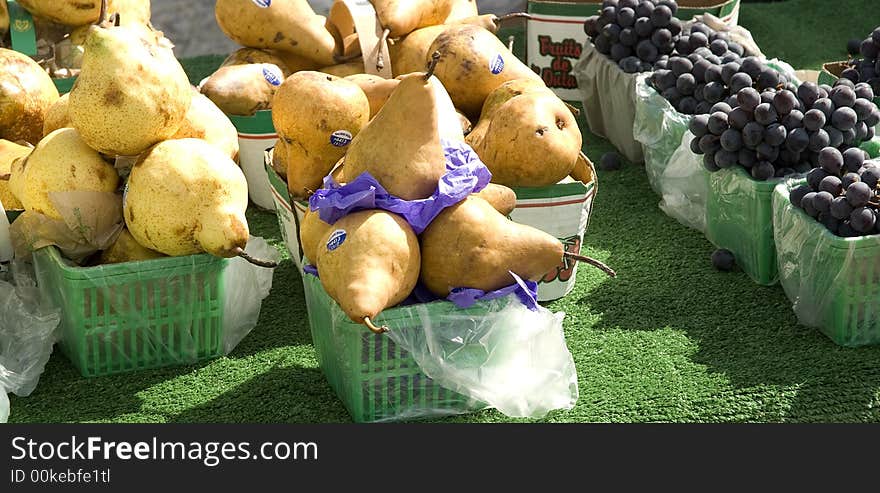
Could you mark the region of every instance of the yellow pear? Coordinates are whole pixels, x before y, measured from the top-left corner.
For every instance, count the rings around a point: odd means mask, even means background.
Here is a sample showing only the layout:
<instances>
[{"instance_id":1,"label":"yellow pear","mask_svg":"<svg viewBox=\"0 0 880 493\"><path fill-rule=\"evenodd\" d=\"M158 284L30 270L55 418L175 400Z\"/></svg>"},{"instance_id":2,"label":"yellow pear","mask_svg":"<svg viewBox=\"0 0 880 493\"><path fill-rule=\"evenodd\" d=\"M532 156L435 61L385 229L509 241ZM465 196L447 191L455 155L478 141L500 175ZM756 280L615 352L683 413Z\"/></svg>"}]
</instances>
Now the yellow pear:
<instances>
[{"instance_id":1,"label":"yellow pear","mask_svg":"<svg viewBox=\"0 0 880 493\"><path fill-rule=\"evenodd\" d=\"M436 74L449 93L456 107L472 118L477 118L488 95L504 82L516 79L528 79L541 80L539 76L515 57L491 31L474 25L454 25L443 31L433 42L429 50L432 55L435 51L440 53L440 59L436 69Z\"/></svg>"},{"instance_id":2,"label":"yellow pear","mask_svg":"<svg viewBox=\"0 0 880 493\"><path fill-rule=\"evenodd\" d=\"M279 68L282 73L284 78L288 77L292 73L288 68L284 60L277 53L270 50L264 50L252 48L241 48L229 55L223 62L220 67L259 64L272 64Z\"/></svg>"},{"instance_id":3,"label":"yellow pear","mask_svg":"<svg viewBox=\"0 0 880 493\"><path fill-rule=\"evenodd\" d=\"M452 0L451 10L445 21L446 24L468 18L478 16L478 8L476 0Z\"/></svg>"},{"instance_id":4,"label":"yellow pear","mask_svg":"<svg viewBox=\"0 0 880 493\"><path fill-rule=\"evenodd\" d=\"M514 97L496 109L483 138L472 142L472 147L491 172L493 182L513 187L537 187L556 184L571 173L579 156L582 143L582 137L575 118L562 101L552 93L535 92Z\"/></svg>"},{"instance_id":5,"label":"yellow pear","mask_svg":"<svg viewBox=\"0 0 880 493\"><path fill-rule=\"evenodd\" d=\"M288 167L287 158L290 153L286 149L287 144L282 140L278 140L271 154L272 158L272 166L276 173L287 182L287 175Z\"/></svg>"},{"instance_id":6,"label":"yellow pear","mask_svg":"<svg viewBox=\"0 0 880 493\"><path fill-rule=\"evenodd\" d=\"M585 183L591 183L594 179L593 166L591 162L583 152L581 152L575 165L570 174L573 179Z\"/></svg>"},{"instance_id":7,"label":"yellow pear","mask_svg":"<svg viewBox=\"0 0 880 493\"><path fill-rule=\"evenodd\" d=\"M151 18L151 4L150 0L110 0L108 10L109 14L119 14L120 25L125 26L131 26L136 25L145 26L150 24Z\"/></svg>"},{"instance_id":8,"label":"yellow pear","mask_svg":"<svg viewBox=\"0 0 880 493\"><path fill-rule=\"evenodd\" d=\"M15 141L23 140L35 145L42 138L44 120L49 108L59 97L58 91L46 71L30 58L20 53L0 47L0 138Z\"/></svg>"},{"instance_id":9,"label":"yellow pear","mask_svg":"<svg viewBox=\"0 0 880 493\"><path fill-rule=\"evenodd\" d=\"M552 92L541 80L529 79L516 79L504 83L491 92L487 97L483 104L477 124L467 136L467 142L473 146L484 138L492 118L499 107L515 96L527 93L538 92L542 92L552 94Z\"/></svg>"},{"instance_id":10,"label":"yellow pear","mask_svg":"<svg viewBox=\"0 0 880 493\"><path fill-rule=\"evenodd\" d=\"M264 63L256 64L228 65L220 68L205 81L201 88L201 92L226 114L230 115L249 116L258 111L272 108L272 100L274 96L284 79L283 72L277 65Z\"/></svg>"},{"instance_id":11,"label":"yellow pear","mask_svg":"<svg viewBox=\"0 0 880 493\"><path fill-rule=\"evenodd\" d=\"M471 288L490 292L515 283L509 272L513 272L525 280L537 280L562 262L565 254L563 244L556 238L535 228L510 221L483 199L472 195L460 203L446 209L438 215L420 236L422 262L420 280L435 296L446 297L453 288Z\"/></svg>"},{"instance_id":12,"label":"yellow pear","mask_svg":"<svg viewBox=\"0 0 880 493\"><path fill-rule=\"evenodd\" d=\"M9 185L12 192L21 202L25 210L35 211L53 219L62 219L48 195L53 192L84 191L113 192L118 189L119 177L114 167L106 162L99 153L90 148L73 128L62 128L51 133L41 140L28 156L17 160L13 163Z\"/></svg>"},{"instance_id":13,"label":"yellow pear","mask_svg":"<svg viewBox=\"0 0 880 493\"><path fill-rule=\"evenodd\" d=\"M345 79L313 71L305 71L294 74L285 80L273 99L273 123L280 140L288 145L276 146L275 152L287 153L283 158L288 164L287 180L291 195L296 198L306 197L321 186L323 179L346 152L351 142L368 123L370 112L369 100L358 85Z\"/></svg>"},{"instance_id":14,"label":"yellow pear","mask_svg":"<svg viewBox=\"0 0 880 493\"><path fill-rule=\"evenodd\" d=\"M113 244L101 253L98 263L103 265L156 259L164 257L164 255L144 247L138 243L127 229L123 229Z\"/></svg>"},{"instance_id":15,"label":"yellow pear","mask_svg":"<svg viewBox=\"0 0 880 493\"><path fill-rule=\"evenodd\" d=\"M267 50L273 55L279 58L284 64L290 74L305 70L317 70L323 64L302 56L288 52L277 50Z\"/></svg>"},{"instance_id":16,"label":"yellow pear","mask_svg":"<svg viewBox=\"0 0 880 493\"><path fill-rule=\"evenodd\" d=\"M360 59L348 62L324 67L317 70L320 72L338 77L347 77L352 75L363 74L365 73L365 69L363 60Z\"/></svg>"},{"instance_id":17,"label":"yellow pear","mask_svg":"<svg viewBox=\"0 0 880 493\"><path fill-rule=\"evenodd\" d=\"M371 118L375 116L389 98L391 94L397 87L400 81L396 79L385 79L376 75L368 74L355 74L344 78L358 85L364 92L369 102Z\"/></svg>"},{"instance_id":18,"label":"yellow pear","mask_svg":"<svg viewBox=\"0 0 880 493\"><path fill-rule=\"evenodd\" d=\"M332 226L321 220L318 212L314 212L307 208L300 226L300 241L304 256L314 265L317 258L318 244Z\"/></svg>"},{"instance_id":19,"label":"yellow pear","mask_svg":"<svg viewBox=\"0 0 880 493\"><path fill-rule=\"evenodd\" d=\"M393 45L389 47L392 71L395 77L401 75L416 72L422 72L427 70L430 46L439 34L449 27L445 25L434 25L415 30Z\"/></svg>"},{"instance_id":20,"label":"yellow pear","mask_svg":"<svg viewBox=\"0 0 880 493\"><path fill-rule=\"evenodd\" d=\"M9 28L10 19L6 2L0 2L0 38L5 37L5 34L8 32Z\"/></svg>"},{"instance_id":21,"label":"yellow pear","mask_svg":"<svg viewBox=\"0 0 880 493\"><path fill-rule=\"evenodd\" d=\"M97 0L17 0L20 5L35 16L45 18L59 24L70 26L78 26L95 23L99 17L101 9L101 1Z\"/></svg>"},{"instance_id":22,"label":"yellow pear","mask_svg":"<svg viewBox=\"0 0 880 493\"><path fill-rule=\"evenodd\" d=\"M459 118L441 83L433 75L417 72L400 77L400 83L378 114L353 141L345 157L345 176L352 180L364 172L369 172L389 193L407 200L423 199L429 197L437 188L440 178L446 171L445 155L441 140L460 142L464 140Z\"/></svg>"},{"instance_id":23,"label":"yellow pear","mask_svg":"<svg viewBox=\"0 0 880 493\"><path fill-rule=\"evenodd\" d=\"M151 40L144 32L123 27L104 28L92 26L86 41L81 72L70 93L69 111L72 124L92 148L109 155L138 155L152 145L172 137L179 129L190 105L192 94L187 76L171 49L160 43L157 34Z\"/></svg>"},{"instance_id":24,"label":"yellow pear","mask_svg":"<svg viewBox=\"0 0 880 493\"><path fill-rule=\"evenodd\" d=\"M212 101L202 94L195 92L190 107L178 132L172 137L173 139L196 138L204 140L218 149L235 161L238 162L239 147L238 132L229 118Z\"/></svg>"},{"instance_id":25,"label":"yellow pear","mask_svg":"<svg viewBox=\"0 0 880 493\"><path fill-rule=\"evenodd\" d=\"M241 255L248 241L249 232L245 214L248 203L248 187L243 171L225 154L201 139L180 139L161 142L142 154L132 169L127 185L123 210L126 225L137 243L149 249L171 256L181 256L205 252L220 257L232 257Z\"/></svg>"},{"instance_id":26,"label":"yellow pear","mask_svg":"<svg viewBox=\"0 0 880 493\"><path fill-rule=\"evenodd\" d=\"M445 21L452 11L454 0L371 0L381 25L390 32L390 37L394 38L406 35L419 28L441 24Z\"/></svg>"},{"instance_id":27,"label":"yellow pear","mask_svg":"<svg viewBox=\"0 0 880 493\"><path fill-rule=\"evenodd\" d=\"M32 148L14 143L6 140L0 139L0 202L5 210L23 210L23 206L10 189L10 178L13 162L25 157L31 152Z\"/></svg>"},{"instance_id":28,"label":"yellow pear","mask_svg":"<svg viewBox=\"0 0 880 493\"><path fill-rule=\"evenodd\" d=\"M473 195L482 199L487 202L500 213L505 216L511 215L516 206L516 202L517 198L515 192L508 187L494 183L490 183L481 191Z\"/></svg>"},{"instance_id":29,"label":"yellow pear","mask_svg":"<svg viewBox=\"0 0 880 493\"><path fill-rule=\"evenodd\" d=\"M334 63L333 55L336 43L335 39L325 26L327 18L317 15L306 0L217 0L215 7L215 15L219 26L228 37L246 47L285 51L307 58L323 65L330 65Z\"/></svg>"},{"instance_id":30,"label":"yellow pear","mask_svg":"<svg viewBox=\"0 0 880 493\"><path fill-rule=\"evenodd\" d=\"M322 284L327 293L335 300L352 321L365 324L372 330L378 332L383 330L373 325L373 320L383 310L398 304L408 297L418 281L421 260L418 240L411 228L400 216L381 210L367 210L349 214L330 226L318 242L316 263Z\"/></svg>"},{"instance_id":31,"label":"yellow pear","mask_svg":"<svg viewBox=\"0 0 880 493\"><path fill-rule=\"evenodd\" d=\"M63 95L54 103L50 106L44 120L43 131L44 136L58 129L72 126L69 113L69 93Z\"/></svg>"}]
</instances>

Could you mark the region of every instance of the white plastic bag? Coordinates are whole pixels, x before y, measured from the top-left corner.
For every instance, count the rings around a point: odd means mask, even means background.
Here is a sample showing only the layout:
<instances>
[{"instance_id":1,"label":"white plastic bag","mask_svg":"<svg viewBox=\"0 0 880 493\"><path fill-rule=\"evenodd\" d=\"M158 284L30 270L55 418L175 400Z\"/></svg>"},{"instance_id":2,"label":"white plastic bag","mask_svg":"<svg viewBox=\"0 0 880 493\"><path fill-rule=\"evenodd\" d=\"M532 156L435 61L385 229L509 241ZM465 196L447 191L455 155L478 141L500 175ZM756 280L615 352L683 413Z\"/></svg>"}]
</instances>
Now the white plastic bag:
<instances>
[{"instance_id":1,"label":"white plastic bag","mask_svg":"<svg viewBox=\"0 0 880 493\"><path fill-rule=\"evenodd\" d=\"M441 386L484 403L511 417L542 418L554 409L571 409L578 399L578 385L575 364L565 342L562 326L564 313L555 314L542 307L532 312L512 296L492 302L485 316L477 318L465 315L456 323L433 323L426 304L414 306L423 324L423 330L390 331L386 334L398 345L408 351L424 373Z\"/></svg>"},{"instance_id":2,"label":"white plastic bag","mask_svg":"<svg viewBox=\"0 0 880 493\"><path fill-rule=\"evenodd\" d=\"M224 302L224 354L229 354L250 331L257 325L263 300L269 295L272 285L274 269L256 266L239 257L231 259L225 274L226 287ZM281 254L261 237L250 237L245 252L255 258L277 262L281 259Z\"/></svg>"},{"instance_id":3,"label":"white plastic bag","mask_svg":"<svg viewBox=\"0 0 880 493\"><path fill-rule=\"evenodd\" d=\"M49 358L58 335L56 330L60 321L60 312L40 305L40 298L32 273L27 265L19 262L14 262L12 266L12 282L0 281L0 422L6 422L9 414L9 403L6 393L11 392L21 396L27 396L34 390Z\"/></svg>"}]
</instances>

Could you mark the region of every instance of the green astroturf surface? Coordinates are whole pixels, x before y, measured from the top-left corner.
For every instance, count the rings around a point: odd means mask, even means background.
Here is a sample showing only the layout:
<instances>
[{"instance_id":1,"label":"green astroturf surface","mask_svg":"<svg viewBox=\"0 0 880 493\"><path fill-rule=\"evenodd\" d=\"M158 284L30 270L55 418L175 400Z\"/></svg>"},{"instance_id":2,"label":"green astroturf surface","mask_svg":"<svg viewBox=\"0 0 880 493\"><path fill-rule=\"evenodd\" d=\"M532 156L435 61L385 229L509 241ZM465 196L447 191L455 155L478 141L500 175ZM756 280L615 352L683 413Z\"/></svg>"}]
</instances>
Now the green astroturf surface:
<instances>
[{"instance_id":1,"label":"green astroturf surface","mask_svg":"<svg viewBox=\"0 0 880 493\"><path fill-rule=\"evenodd\" d=\"M663 214L641 167L629 166L618 172L600 172L598 193L584 252L617 268L620 277L610 280L596 270L581 267L575 292L548 307L566 312L565 333L579 373L580 396L574 410L554 412L546 420L559 422L726 421L880 421L880 348L846 349L838 347L818 332L798 325L781 287L758 287L743 274L714 272L708 259L713 247L697 232L688 230ZM84 380L58 350L54 353L35 392L27 398L11 397L12 422L106 421L127 422L336 422L350 419L320 372L311 342L299 276L287 258L275 274L273 291L263 305L260 323L229 356L202 364ZM791 0L777 4L743 4L740 23L750 29L766 55L786 60L797 68L818 68L822 62L844 58L847 38L865 36L880 20L873 0ZM251 210L249 216L252 232L283 248L273 214ZM218 57L189 60L186 65L192 79L197 81L217 65ZM511 421L494 410L445 419L449 421ZM596 163L609 146L602 140L587 134L586 152Z\"/></svg>"}]
</instances>

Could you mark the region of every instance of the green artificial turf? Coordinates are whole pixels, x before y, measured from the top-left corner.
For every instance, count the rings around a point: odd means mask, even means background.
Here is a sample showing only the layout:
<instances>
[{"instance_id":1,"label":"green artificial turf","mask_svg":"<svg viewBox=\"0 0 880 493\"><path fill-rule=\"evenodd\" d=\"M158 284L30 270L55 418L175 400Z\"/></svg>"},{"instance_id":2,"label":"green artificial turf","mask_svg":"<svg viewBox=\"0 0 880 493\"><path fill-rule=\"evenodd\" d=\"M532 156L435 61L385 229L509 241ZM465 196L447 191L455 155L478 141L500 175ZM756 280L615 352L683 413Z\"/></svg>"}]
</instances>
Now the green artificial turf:
<instances>
[{"instance_id":1,"label":"green artificial turf","mask_svg":"<svg viewBox=\"0 0 880 493\"><path fill-rule=\"evenodd\" d=\"M741 272L719 273L708 262L713 247L700 235L662 214L642 168L630 165L617 172L600 172L598 193L584 251L616 268L620 276L613 280L592 269L581 267L574 292L547 307L565 312L565 334L579 373L580 396L573 410L552 412L546 420L560 422L675 422L880 421L880 348L845 349L837 346L816 330L799 326L781 287L758 287ZM319 370L310 337L299 276L288 258L276 271L272 293L264 303L259 325L229 356L202 364L84 380L60 352L54 353L35 392L27 398L11 397L11 422L337 422L351 419ZM823 61L842 58L847 38L863 36L880 22L880 12L868 9L873 0L791 0L779 3L742 5L740 22L751 30L766 55L780 57L798 68L818 68ZM275 217L268 212L249 211L251 230L283 250ZM218 57L189 60L186 65L193 80L199 80L218 64ZM443 421L494 422L511 420L498 412L489 410ZM594 162L610 148L606 142L588 134L585 148Z\"/></svg>"}]
</instances>

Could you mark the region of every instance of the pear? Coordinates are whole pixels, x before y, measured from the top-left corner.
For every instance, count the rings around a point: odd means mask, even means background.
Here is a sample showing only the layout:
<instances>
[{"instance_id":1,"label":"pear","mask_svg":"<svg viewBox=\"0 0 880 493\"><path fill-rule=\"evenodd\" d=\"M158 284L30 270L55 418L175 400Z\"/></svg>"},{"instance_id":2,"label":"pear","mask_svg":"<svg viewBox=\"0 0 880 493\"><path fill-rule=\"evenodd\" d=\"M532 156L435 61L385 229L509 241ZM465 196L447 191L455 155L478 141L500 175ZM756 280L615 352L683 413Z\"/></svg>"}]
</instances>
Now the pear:
<instances>
[{"instance_id":1,"label":"pear","mask_svg":"<svg viewBox=\"0 0 880 493\"><path fill-rule=\"evenodd\" d=\"M292 74L284 60L278 53L270 50L263 50L251 48L241 48L229 55L222 63L220 67L257 64L271 64L277 66L285 78Z\"/></svg>"},{"instance_id":2,"label":"pear","mask_svg":"<svg viewBox=\"0 0 880 493\"><path fill-rule=\"evenodd\" d=\"M406 35L419 28L441 24L445 21L452 11L454 0L371 0L380 23L389 33L390 38L395 38Z\"/></svg>"},{"instance_id":3,"label":"pear","mask_svg":"<svg viewBox=\"0 0 880 493\"><path fill-rule=\"evenodd\" d=\"M318 70L323 64L310 59L306 57L285 51L275 50L269 50L270 53L280 59L290 74L306 70Z\"/></svg>"},{"instance_id":4,"label":"pear","mask_svg":"<svg viewBox=\"0 0 880 493\"><path fill-rule=\"evenodd\" d=\"M319 189L323 179L344 154L352 141L368 123L370 112L369 100L358 85L345 79L313 71L304 71L294 74L286 79L273 99L273 122L280 141L284 141L286 145L276 147L275 152L287 153L283 158L288 164L287 180L291 195L296 198L308 197L311 191Z\"/></svg>"},{"instance_id":5,"label":"pear","mask_svg":"<svg viewBox=\"0 0 880 493\"><path fill-rule=\"evenodd\" d=\"M181 256L205 252L218 257L232 257L241 255L250 236L245 214L248 203L248 189L244 173L226 154L201 139L180 139L161 142L141 155L131 171L126 189L123 210L126 225L137 243L149 249L171 256Z\"/></svg>"},{"instance_id":6,"label":"pear","mask_svg":"<svg viewBox=\"0 0 880 493\"><path fill-rule=\"evenodd\" d=\"M31 152L32 148L14 143L6 140L0 139L0 202L5 210L20 210L24 209L23 205L10 190L10 178L12 167L14 162L27 156Z\"/></svg>"},{"instance_id":7,"label":"pear","mask_svg":"<svg viewBox=\"0 0 880 493\"><path fill-rule=\"evenodd\" d=\"M447 24L467 18L478 16L478 8L476 0L452 0L452 4L450 12L444 22Z\"/></svg>"},{"instance_id":8,"label":"pear","mask_svg":"<svg viewBox=\"0 0 880 493\"><path fill-rule=\"evenodd\" d=\"M157 35L150 39L144 32L123 27L104 28L92 26L86 40L82 70L70 93L69 110L72 124L92 148L109 155L138 155L152 145L172 137L180 128L191 102L192 93L188 77L170 49L160 43Z\"/></svg>"},{"instance_id":9,"label":"pear","mask_svg":"<svg viewBox=\"0 0 880 493\"><path fill-rule=\"evenodd\" d=\"M363 74L365 73L364 61L359 59L354 61L323 67L317 70L323 73L334 76L344 78L352 75Z\"/></svg>"},{"instance_id":10,"label":"pear","mask_svg":"<svg viewBox=\"0 0 880 493\"><path fill-rule=\"evenodd\" d=\"M571 178L582 183L589 183L594 180L593 166L591 162L583 152L581 152L577 161L570 174Z\"/></svg>"},{"instance_id":11,"label":"pear","mask_svg":"<svg viewBox=\"0 0 880 493\"><path fill-rule=\"evenodd\" d=\"M400 81L396 79L385 79L376 75L368 74L356 74L344 78L358 85L364 92L369 102L370 108L370 117L373 118L387 101L391 94L399 85Z\"/></svg>"},{"instance_id":12,"label":"pear","mask_svg":"<svg viewBox=\"0 0 880 493\"><path fill-rule=\"evenodd\" d=\"M492 118L499 107L515 96L527 93L536 92L544 92L552 94L552 91L545 85L543 81L532 79L516 79L503 83L489 94L483 104L477 124L467 136L467 142L473 146L475 142L482 140L488 128Z\"/></svg>"},{"instance_id":13,"label":"pear","mask_svg":"<svg viewBox=\"0 0 880 493\"><path fill-rule=\"evenodd\" d=\"M146 26L150 24L151 20L151 4L150 0L110 0L108 10L109 14L119 14L120 25L125 26L136 26L134 25Z\"/></svg>"},{"instance_id":14,"label":"pear","mask_svg":"<svg viewBox=\"0 0 880 493\"><path fill-rule=\"evenodd\" d=\"M34 211L54 219L62 219L61 214L56 210L48 195L53 192L80 191L115 192L119 184L119 177L114 167L103 159L100 154L89 147L74 128L62 128L51 133L41 140L29 155L13 163L9 185L12 192L21 202L25 210Z\"/></svg>"},{"instance_id":15,"label":"pear","mask_svg":"<svg viewBox=\"0 0 880 493\"><path fill-rule=\"evenodd\" d=\"M473 119L477 117L488 95L499 86L505 82L516 79L528 79L541 80L539 76L514 56L491 31L478 26L468 25L454 25L445 30L434 40L429 49L429 53L440 52L440 58L436 70L437 76L446 88L456 106Z\"/></svg>"},{"instance_id":16,"label":"pear","mask_svg":"<svg viewBox=\"0 0 880 493\"><path fill-rule=\"evenodd\" d=\"M579 156L582 143L582 137L575 118L562 101L552 93L537 92L516 96L500 106L494 114L484 135L480 138L471 139L471 146L491 172L493 182L513 187L538 187L556 184L571 173Z\"/></svg>"},{"instance_id":17,"label":"pear","mask_svg":"<svg viewBox=\"0 0 880 493\"><path fill-rule=\"evenodd\" d=\"M45 117L43 127L43 134L44 136L58 129L72 126L69 113L69 92L63 95L50 106Z\"/></svg>"},{"instance_id":18,"label":"pear","mask_svg":"<svg viewBox=\"0 0 880 493\"><path fill-rule=\"evenodd\" d=\"M489 203L492 207L504 216L508 216L512 213L516 206L517 197L514 191L508 187L490 182L482 191L472 195L482 199Z\"/></svg>"},{"instance_id":19,"label":"pear","mask_svg":"<svg viewBox=\"0 0 880 493\"><path fill-rule=\"evenodd\" d=\"M48 74L32 59L20 53L0 47L0 100L0 138L15 141L21 140L36 144L42 136L44 120L49 108L59 97L58 91Z\"/></svg>"},{"instance_id":20,"label":"pear","mask_svg":"<svg viewBox=\"0 0 880 493\"><path fill-rule=\"evenodd\" d=\"M400 84L376 116L353 141L345 157L345 176L352 180L364 172L369 172L391 194L406 200L425 199L437 189L440 177L446 172L445 154L440 140L464 141L459 118L442 84L429 72L408 74L400 77Z\"/></svg>"},{"instance_id":21,"label":"pear","mask_svg":"<svg viewBox=\"0 0 880 493\"><path fill-rule=\"evenodd\" d=\"M352 213L340 219L329 228L318 242L316 263L323 287L353 322L366 324L371 330L379 332L387 329L376 327L372 321L383 309L399 304L412 292L418 280L421 261L418 239L406 221L399 216L382 210L367 210Z\"/></svg>"},{"instance_id":22,"label":"pear","mask_svg":"<svg viewBox=\"0 0 880 493\"><path fill-rule=\"evenodd\" d=\"M284 79L283 71L276 65L264 63L256 64L228 65L220 68L205 81L201 88L201 92L206 96L227 115L249 116L260 110L271 109L274 96Z\"/></svg>"},{"instance_id":23,"label":"pear","mask_svg":"<svg viewBox=\"0 0 880 493\"><path fill-rule=\"evenodd\" d=\"M6 33L9 31L10 19L6 2L2 1L0 4L0 38L5 37Z\"/></svg>"},{"instance_id":24,"label":"pear","mask_svg":"<svg viewBox=\"0 0 880 493\"><path fill-rule=\"evenodd\" d=\"M278 50L292 53L309 59L326 66L334 63L333 55L336 43L335 39L325 26L327 18L317 15L306 0L217 0L215 7L215 14L218 25L228 37L246 47Z\"/></svg>"},{"instance_id":25,"label":"pear","mask_svg":"<svg viewBox=\"0 0 880 493\"><path fill-rule=\"evenodd\" d=\"M202 94L195 92L189 109L181 126L177 133L172 137L173 139L196 138L204 140L217 148L232 159L237 162L239 153L239 143L237 130L229 118L212 101Z\"/></svg>"},{"instance_id":26,"label":"pear","mask_svg":"<svg viewBox=\"0 0 880 493\"><path fill-rule=\"evenodd\" d=\"M99 17L101 9L101 1L97 0L18 0L19 4L28 11L35 16L45 18L59 24L70 26L79 26L96 22Z\"/></svg>"},{"instance_id":27,"label":"pear","mask_svg":"<svg viewBox=\"0 0 880 493\"><path fill-rule=\"evenodd\" d=\"M286 149L287 144L282 140L278 140L275 146L271 152L272 166L276 173L286 182L287 178L287 173L288 167L287 158L290 153Z\"/></svg>"},{"instance_id":28,"label":"pear","mask_svg":"<svg viewBox=\"0 0 880 493\"><path fill-rule=\"evenodd\" d=\"M391 61L392 72L395 77L409 73L425 71L428 65L426 61L429 57L429 49L434 40L450 26L443 25L434 25L415 30L388 48Z\"/></svg>"},{"instance_id":29,"label":"pear","mask_svg":"<svg viewBox=\"0 0 880 493\"><path fill-rule=\"evenodd\" d=\"M314 265L316 261L319 241L323 238L332 227L320 219L318 212L311 211L308 207L300 224L300 241L304 256Z\"/></svg>"},{"instance_id":30,"label":"pear","mask_svg":"<svg viewBox=\"0 0 880 493\"><path fill-rule=\"evenodd\" d=\"M98 263L103 265L156 259L166 256L144 247L138 243L127 229L123 229L113 244L101 253Z\"/></svg>"}]
</instances>

